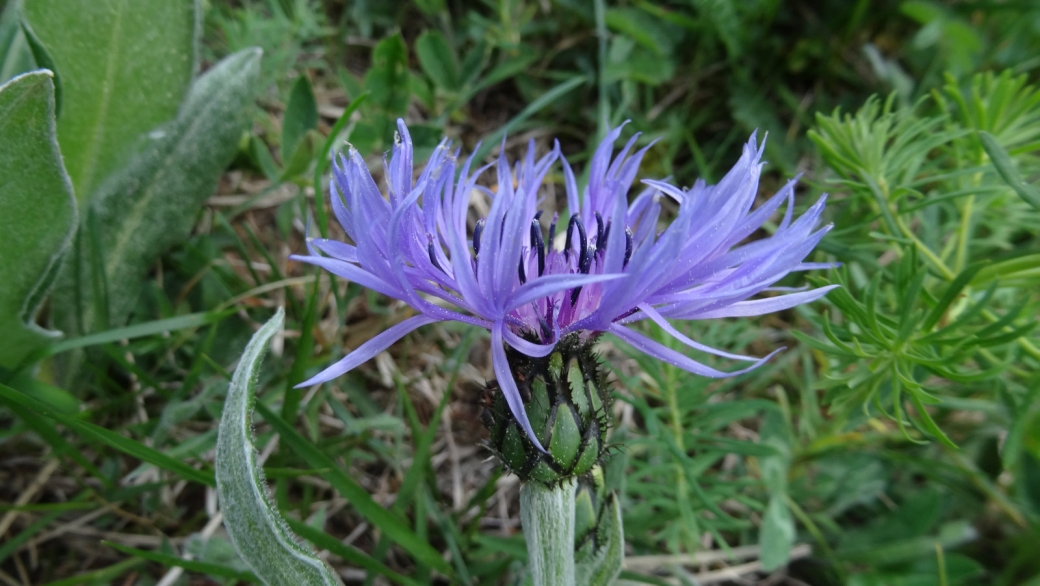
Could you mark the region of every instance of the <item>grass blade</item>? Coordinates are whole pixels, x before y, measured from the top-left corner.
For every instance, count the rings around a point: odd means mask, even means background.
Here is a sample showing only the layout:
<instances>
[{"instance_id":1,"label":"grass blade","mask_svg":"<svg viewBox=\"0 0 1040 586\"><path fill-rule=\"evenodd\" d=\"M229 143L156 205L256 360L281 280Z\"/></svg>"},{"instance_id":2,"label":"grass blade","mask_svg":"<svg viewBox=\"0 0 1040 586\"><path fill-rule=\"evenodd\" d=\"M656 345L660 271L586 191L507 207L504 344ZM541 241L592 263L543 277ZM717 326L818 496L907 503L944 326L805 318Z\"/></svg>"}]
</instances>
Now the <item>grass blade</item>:
<instances>
[{"instance_id":1,"label":"grass blade","mask_svg":"<svg viewBox=\"0 0 1040 586\"><path fill-rule=\"evenodd\" d=\"M128 455L166 470L176 473L184 479L210 486L216 486L213 477L209 474L161 452L103 427L55 411L52 407L8 386L0 384L0 402L8 405L24 407L36 413L47 417L88 438L93 439Z\"/></svg>"}]
</instances>

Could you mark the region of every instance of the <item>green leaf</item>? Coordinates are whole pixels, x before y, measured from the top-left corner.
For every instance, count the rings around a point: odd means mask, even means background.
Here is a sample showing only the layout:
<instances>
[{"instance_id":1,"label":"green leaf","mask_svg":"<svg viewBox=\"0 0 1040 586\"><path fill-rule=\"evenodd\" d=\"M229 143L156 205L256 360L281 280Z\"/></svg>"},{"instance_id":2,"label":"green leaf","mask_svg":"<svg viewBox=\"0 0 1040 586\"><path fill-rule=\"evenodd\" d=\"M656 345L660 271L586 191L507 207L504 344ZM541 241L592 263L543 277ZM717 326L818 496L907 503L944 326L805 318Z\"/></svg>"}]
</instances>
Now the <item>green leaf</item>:
<instances>
[{"instance_id":1,"label":"green leaf","mask_svg":"<svg viewBox=\"0 0 1040 586\"><path fill-rule=\"evenodd\" d=\"M978 133L982 145L994 166L1006 183L1025 201L1034 207L1040 210L1040 189L1025 182L1014 167L1010 157L1006 151L991 134L983 131Z\"/></svg>"},{"instance_id":2,"label":"green leaf","mask_svg":"<svg viewBox=\"0 0 1040 586\"><path fill-rule=\"evenodd\" d=\"M288 445L313 468L322 470L322 477L330 483L340 495L346 498L362 516L385 533L388 537L414 556L418 561L434 568L446 575L450 575L450 567L432 546L413 532L402 520L378 504L364 488L337 466L335 462L267 407L261 403L256 403L256 409Z\"/></svg>"},{"instance_id":3,"label":"green leaf","mask_svg":"<svg viewBox=\"0 0 1040 586\"><path fill-rule=\"evenodd\" d=\"M411 97L407 61L407 46L399 33L379 41L372 53L372 66L366 74L364 80L365 89L371 94L371 101L379 106L390 115L403 115L407 109Z\"/></svg>"},{"instance_id":4,"label":"green leaf","mask_svg":"<svg viewBox=\"0 0 1040 586\"><path fill-rule=\"evenodd\" d=\"M237 312L236 307L220 311L202 312L178 316L154 321L139 323L124 327L105 331L81 337L61 341L48 349L47 356L75 349L154 335L216 323L224 318Z\"/></svg>"},{"instance_id":5,"label":"green leaf","mask_svg":"<svg viewBox=\"0 0 1040 586\"><path fill-rule=\"evenodd\" d=\"M139 558L159 563L171 567L181 567L189 571L202 573L212 576L255 583L259 581L251 572L242 571L212 563L185 559L168 554L143 550L121 545L113 542L103 541L102 543L119 551Z\"/></svg>"},{"instance_id":6,"label":"green leaf","mask_svg":"<svg viewBox=\"0 0 1040 586\"><path fill-rule=\"evenodd\" d=\"M761 557L763 568L767 571L772 571L787 563L796 536L793 518L790 511L781 495L772 495L762 522L759 539L762 552Z\"/></svg>"},{"instance_id":7,"label":"green leaf","mask_svg":"<svg viewBox=\"0 0 1040 586\"><path fill-rule=\"evenodd\" d=\"M9 0L0 13L0 85L17 75L31 70L37 67L26 38L21 28L20 16L21 0Z\"/></svg>"},{"instance_id":8,"label":"green leaf","mask_svg":"<svg viewBox=\"0 0 1040 586\"><path fill-rule=\"evenodd\" d=\"M0 87L0 230L3 252L0 256L0 329L0 368L13 369L28 355L59 334L37 327L34 322L36 310L53 283L76 226L76 208L74 195L55 138L54 97L50 71L40 71L20 76Z\"/></svg>"},{"instance_id":9,"label":"green leaf","mask_svg":"<svg viewBox=\"0 0 1040 586\"><path fill-rule=\"evenodd\" d=\"M306 75L301 75L291 89L282 124L281 153L283 167L288 165L297 147L308 131L317 128L318 114L316 101L309 81Z\"/></svg>"},{"instance_id":10,"label":"green leaf","mask_svg":"<svg viewBox=\"0 0 1040 586\"><path fill-rule=\"evenodd\" d=\"M600 526L597 530L600 546L587 559L576 559L575 575L576 583L580 586L609 586L614 584L621 570L624 558L624 541L622 517L618 497L612 492L604 504L605 510L599 520Z\"/></svg>"},{"instance_id":11,"label":"green leaf","mask_svg":"<svg viewBox=\"0 0 1040 586\"><path fill-rule=\"evenodd\" d=\"M663 21L637 8L618 7L607 10L605 14L605 22L608 27L629 37L641 45L649 49L657 56L663 58L671 53L673 44L672 38Z\"/></svg>"},{"instance_id":12,"label":"green leaf","mask_svg":"<svg viewBox=\"0 0 1040 586\"><path fill-rule=\"evenodd\" d=\"M229 388L219 428L216 455L216 470L217 488L225 525L233 543L243 559L266 584L310 586L321 584L337 586L338 580L325 563L299 545L276 509L268 499L266 486L251 437L251 417L260 363L270 340L284 325L284 310L279 308L275 315L254 335L244 351Z\"/></svg>"},{"instance_id":13,"label":"green leaf","mask_svg":"<svg viewBox=\"0 0 1040 586\"><path fill-rule=\"evenodd\" d=\"M459 67L455 54L444 35L435 30L428 30L419 36L415 44L416 53L423 71L438 88L450 92L459 90L460 78Z\"/></svg>"},{"instance_id":14,"label":"green leaf","mask_svg":"<svg viewBox=\"0 0 1040 586\"><path fill-rule=\"evenodd\" d=\"M395 572L373 558L351 546L344 543L338 539L304 523L290 518L286 520L292 529L301 537L311 542L316 546L327 550L331 553L338 556L350 564L382 575L399 584L410 586L418 586L422 583Z\"/></svg>"},{"instance_id":15,"label":"green leaf","mask_svg":"<svg viewBox=\"0 0 1040 586\"><path fill-rule=\"evenodd\" d=\"M56 322L69 331L85 334L110 325L102 323L89 284L96 279L103 283L108 296L103 309L113 327L123 324L136 302L145 274L159 255L188 236L203 202L214 190L221 174L237 152L239 140L249 118L248 109L253 100L261 53L258 49L247 49L225 58L197 80L178 118L171 123L150 133L150 138L127 168L102 188L90 205L96 231L81 239L73 263L63 272L61 294L55 296L53 307ZM74 376L76 368L69 368L66 377ZM99 258L99 263L90 263L90 257Z\"/></svg>"},{"instance_id":16,"label":"green leaf","mask_svg":"<svg viewBox=\"0 0 1040 586\"><path fill-rule=\"evenodd\" d=\"M8 386L0 384L0 402L7 404L26 408L34 412L47 417L86 437L100 442L133 457L178 474L185 479L209 486L214 486L214 481L212 476L162 452L108 429L59 412L52 407Z\"/></svg>"},{"instance_id":17,"label":"green leaf","mask_svg":"<svg viewBox=\"0 0 1040 586\"><path fill-rule=\"evenodd\" d=\"M145 133L175 116L189 86L196 67L201 12L199 0L33 0L24 6L24 18L53 61L61 80L62 94L58 135L69 174L80 202L88 201L107 176L121 166L137 148L137 141Z\"/></svg>"},{"instance_id":18,"label":"green leaf","mask_svg":"<svg viewBox=\"0 0 1040 586\"><path fill-rule=\"evenodd\" d=\"M589 81L587 76L576 76L564 81L550 89L529 104L508 122L481 142L480 148L476 150L471 159L478 162L483 160L493 147L498 146L503 136L507 134L530 117L549 105L553 103L575 88Z\"/></svg>"}]
</instances>

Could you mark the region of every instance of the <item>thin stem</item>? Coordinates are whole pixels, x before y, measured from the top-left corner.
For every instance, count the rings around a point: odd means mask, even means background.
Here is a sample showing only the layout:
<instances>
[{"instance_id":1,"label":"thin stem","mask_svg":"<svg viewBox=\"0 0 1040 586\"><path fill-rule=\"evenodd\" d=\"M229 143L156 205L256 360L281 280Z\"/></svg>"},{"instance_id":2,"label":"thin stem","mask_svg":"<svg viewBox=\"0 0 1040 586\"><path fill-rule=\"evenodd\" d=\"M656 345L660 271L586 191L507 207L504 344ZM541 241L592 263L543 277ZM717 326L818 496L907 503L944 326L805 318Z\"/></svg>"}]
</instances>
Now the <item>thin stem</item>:
<instances>
[{"instance_id":1,"label":"thin stem","mask_svg":"<svg viewBox=\"0 0 1040 586\"><path fill-rule=\"evenodd\" d=\"M529 482L522 485L520 493L521 518L528 552L528 567L532 580L532 586L557 586L575 584L574 542L575 498L577 483L576 479L570 478L551 488L536 482Z\"/></svg>"},{"instance_id":2,"label":"thin stem","mask_svg":"<svg viewBox=\"0 0 1040 586\"><path fill-rule=\"evenodd\" d=\"M954 270L958 273L963 270L967 263L967 251L970 234L971 223L975 199L975 195L971 194L965 199L961 213L961 220L958 229L957 246L954 265Z\"/></svg>"}]
</instances>

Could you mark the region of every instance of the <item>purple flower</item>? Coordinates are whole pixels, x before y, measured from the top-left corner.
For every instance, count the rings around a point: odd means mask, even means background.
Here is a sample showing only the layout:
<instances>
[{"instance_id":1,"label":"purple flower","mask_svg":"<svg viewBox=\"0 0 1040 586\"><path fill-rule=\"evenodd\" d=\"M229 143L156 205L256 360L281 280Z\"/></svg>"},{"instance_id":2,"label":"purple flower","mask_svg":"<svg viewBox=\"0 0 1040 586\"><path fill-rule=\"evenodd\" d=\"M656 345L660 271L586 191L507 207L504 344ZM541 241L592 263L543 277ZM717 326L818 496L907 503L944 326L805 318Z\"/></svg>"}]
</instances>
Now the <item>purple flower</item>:
<instances>
[{"instance_id":1,"label":"purple flower","mask_svg":"<svg viewBox=\"0 0 1040 586\"><path fill-rule=\"evenodd\" d=\"M832 266L802 262L831 226L817 229L825 197L797 219L793 218L794 179L753 212L761 168L761 149L752 135L735 167L714 187L699 181L690 189L681 189L664 181L644 180L645 189L629 204L628 193L647 147L632 153L638 134L614 158L611 153L622 128L609 132L592 157L588 186L580 193L572 170L556 144L551 152L536 160L532 141L524 158L511 166L502 154L495 163L471 172L472 158L457 173L458 155L445 140L433 153L420 176L413 183L413 148L407 128L401 120L390 159L383 158L388 197L382 195L358 152L352 147L336 166L331 201L336 216L354 245L327 239L308 239L309 256L292 256L408 304L420 313L382 332L301 386L328 381L369 360L418 326L452 319L490 330L494 368L507 405L537 446L507 360L504 343L529 356L547 356L561 337L574 333L585 337L608 331L637 349L689 372L708 377L732 376L758 367L777 352L760 359L723 352L700 344L679 332L667 321L762 315L819 299L832 286L749 300L791 272ZM627 326L647 318L693 349L752 364L734 372L721 372L664 346ZM546 218L538 208L543 179L558 158L562 166L570 216ZM786 202L786 213L771 237L743 242ZM679 206L676 218L661 231L662 198L671 198ZM488 214L469 229L472 198L483 199ZM477 185L479 175L494 165L497 190Z\"/></svg>"}]
</instances>

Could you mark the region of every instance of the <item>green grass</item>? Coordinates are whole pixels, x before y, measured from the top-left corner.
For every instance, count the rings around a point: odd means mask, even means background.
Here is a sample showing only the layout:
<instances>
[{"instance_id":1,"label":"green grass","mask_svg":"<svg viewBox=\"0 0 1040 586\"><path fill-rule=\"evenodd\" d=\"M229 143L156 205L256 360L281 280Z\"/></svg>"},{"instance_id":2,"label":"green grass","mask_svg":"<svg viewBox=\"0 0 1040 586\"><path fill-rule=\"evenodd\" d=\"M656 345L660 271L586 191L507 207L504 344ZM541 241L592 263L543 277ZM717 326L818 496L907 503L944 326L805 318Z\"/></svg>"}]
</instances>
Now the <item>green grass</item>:
<instances>
[{"instance_id":1,"label":"green grass","mask_svg":"<svg viewBox=\"0 0 1040 586\"><path fill-rule=\"evenodd\" d=\"M622 500L630 582L679 584L727 566L790 559L772 584L1040 584L1040 350L1036 329L1040 216L1034 201L1040 167L1040 10L1028 2L754 1L623 2L243 0L206 2L202 55L206 64L251 45L263 46L262 93L236 157L188 238L155 263L129 323L51 345L37 374L0 372L0 579L7 584L155 584L187 553L179 583L247 583L253 580L214 521L213 450L229 375L251 335L282 305L288 322L260 371L255 431L274 501L299 535L328 556L347 584L448 583L516 584L526 555L518 519L518 485L489 462L479 418L482 383L493 377L486 335L455 323L427 326L344 377L308 390L292 386L411 313L406 307L287 259L304 249L304 227L342 238L324 203L328 148L348 140L377 168L397 115L408 120L421 159L446 135L483 155L496 152L505 132L510 153L532 139L545 150L557 136L572 163L582 169L604 128L629 120L642 145L657 139L640 172L643 177L671 176L680 184L719 180L753 129L769 133L763 195L804 171L799 207L829 190L831 232L816 260L840 260L844 268L813 278L844 284L828 301L756 320L695 322L677 327L703 343L760 356L783 344L788 350L754 373L723 381L702 380L606 341L600 346L616 382L617 453L606 474ZM74 385L58 388L63 355L76 350L89 357ZM433 548L395 542L390 527ZM1025 77L973 77L1006 69Z\"/></svg>"}]
</instances>

